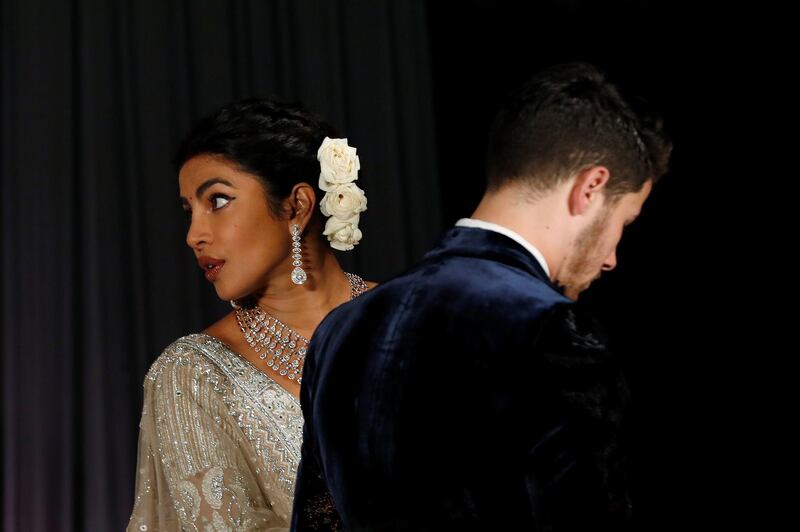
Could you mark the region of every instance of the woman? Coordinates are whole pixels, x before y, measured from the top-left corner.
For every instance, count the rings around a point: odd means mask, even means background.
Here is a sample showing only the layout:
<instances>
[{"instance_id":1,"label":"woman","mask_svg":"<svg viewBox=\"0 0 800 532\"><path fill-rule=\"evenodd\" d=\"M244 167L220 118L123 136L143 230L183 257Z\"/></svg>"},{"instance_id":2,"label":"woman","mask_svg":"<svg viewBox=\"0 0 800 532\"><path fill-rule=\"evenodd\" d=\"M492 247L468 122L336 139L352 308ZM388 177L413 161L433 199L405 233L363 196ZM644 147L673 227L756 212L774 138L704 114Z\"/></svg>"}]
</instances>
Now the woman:
<instances>
[{"instance_id":1,"label":"woman","mask_svg":"<svg viewBox=\"0 0 800 532\"><path fill-rule=\"evenodd\" d=\"M299 106L267 100L247 100L224 107L200 123L187 138L178 153L180 196L190 224L186 241L196 255L198 263L220 298L231 301L234 310L199 334L189 334L170 344L156 361L146 377L140 435L136 499L128 530L208 530L288 528L302 436L302 416L298 399L306 346L315 328L331 309L353 298L372 286L357 276L343 272L330 248L349 250L360 241L359 216L366 208L366 197L354 183L359 169L358 157L344 139L333 139L331 127Z\"/></svg>"}]
</instances>

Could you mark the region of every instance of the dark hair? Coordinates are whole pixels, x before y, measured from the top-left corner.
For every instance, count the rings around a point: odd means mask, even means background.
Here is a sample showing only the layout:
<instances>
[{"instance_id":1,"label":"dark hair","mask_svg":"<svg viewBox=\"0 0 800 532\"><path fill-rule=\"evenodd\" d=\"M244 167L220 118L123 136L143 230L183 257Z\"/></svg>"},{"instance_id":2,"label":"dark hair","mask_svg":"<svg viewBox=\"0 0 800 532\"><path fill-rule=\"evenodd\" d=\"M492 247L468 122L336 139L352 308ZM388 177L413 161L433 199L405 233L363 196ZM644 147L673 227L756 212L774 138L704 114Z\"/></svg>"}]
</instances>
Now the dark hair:
<instances>
[{"instance_id":1,"label":"dark hair","mask_svg":"<svg viewBox=\"0 0 800 532\"><path fill-rule=\"evenodd\" d=\"M203 154L218 155L237 165L243 170L259 177L266 193L270 210L277 216L281 216L281 202L288 196L295 185L301 182L306 182L314 187L319 202L323 194L318 187L320 168L317 158L317 152L325 137L338 137L332 126L297 103L286 103L271 99L256 99L252 98L236 102L225 106L200 121L184 140L177 152L175 162L177 169L194 156Z\"/></svg>"},{"instance_id":2,"label":"dark hair","mask_svg":"<svg viewBox=\"0 0 800 532\"><path fill-rule=\"evenodd\" d=\"M570 63L549 68L536 75L512 95L497 114L490 132L487 159L488 189L496 189L511 181L528 183L535 192L544 192L583 169L598 165L607 166L610 176L606 189L606 197L612 199L626 193L639 191L647 180L657 181L666 171L672 144L657 118L644 112L637 114L619 92L596 67L585 63Z\"/></svg>"}]
</instances>

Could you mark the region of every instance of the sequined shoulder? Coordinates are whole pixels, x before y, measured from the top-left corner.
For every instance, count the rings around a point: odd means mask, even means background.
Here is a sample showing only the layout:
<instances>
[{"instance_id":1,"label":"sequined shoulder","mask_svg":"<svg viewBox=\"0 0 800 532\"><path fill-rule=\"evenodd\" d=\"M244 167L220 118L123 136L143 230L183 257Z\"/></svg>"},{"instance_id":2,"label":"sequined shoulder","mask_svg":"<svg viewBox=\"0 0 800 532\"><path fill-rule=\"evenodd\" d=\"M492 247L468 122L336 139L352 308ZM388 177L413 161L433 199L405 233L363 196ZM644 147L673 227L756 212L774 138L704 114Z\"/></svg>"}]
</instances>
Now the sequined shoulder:
<instances>
[{"instance_id":1,"label":"sequined shoulder","mask_svg":"<svg viewBox=\"0 0 800 532\"><path fill-rule=\"evenodd\" d=\"M219 368L207 357L207 348L219 349L222 344L211 342L212 338L203 334L190 334L177 339L167 346L153 363L148 371L145 381L156 381L166 369L174 369L178 366L188 366L204 372L219 372Z\"/></svg>"}]
</instances>

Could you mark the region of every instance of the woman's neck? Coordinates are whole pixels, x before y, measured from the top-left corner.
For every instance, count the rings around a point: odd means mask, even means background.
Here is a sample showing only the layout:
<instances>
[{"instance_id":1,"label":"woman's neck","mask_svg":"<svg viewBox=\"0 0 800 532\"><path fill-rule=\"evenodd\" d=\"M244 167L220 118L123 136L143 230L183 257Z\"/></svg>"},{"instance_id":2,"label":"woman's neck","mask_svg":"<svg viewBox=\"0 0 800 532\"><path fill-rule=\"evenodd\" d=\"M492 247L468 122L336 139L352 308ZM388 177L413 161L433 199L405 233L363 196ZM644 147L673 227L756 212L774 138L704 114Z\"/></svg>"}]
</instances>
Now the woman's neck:
<instances>
[{"instance_id":1,"label":"woman's neck","mask_svg":"<svg viewBox=\"0 0 800 532\"><path fill-rule=\"evenodd\" d=\"M308 338L322 319L335 307L350 299L350 285L333 253L328 249L320 248L314 249L310 247L304 255L303 267L309 279L302 285L295 285L289 277L293 267L289 258L284 265L278 268L278 273L270 279L264 293L259 296L258 304L263 310L277 318Z\"/></svg>"}]
</instances>

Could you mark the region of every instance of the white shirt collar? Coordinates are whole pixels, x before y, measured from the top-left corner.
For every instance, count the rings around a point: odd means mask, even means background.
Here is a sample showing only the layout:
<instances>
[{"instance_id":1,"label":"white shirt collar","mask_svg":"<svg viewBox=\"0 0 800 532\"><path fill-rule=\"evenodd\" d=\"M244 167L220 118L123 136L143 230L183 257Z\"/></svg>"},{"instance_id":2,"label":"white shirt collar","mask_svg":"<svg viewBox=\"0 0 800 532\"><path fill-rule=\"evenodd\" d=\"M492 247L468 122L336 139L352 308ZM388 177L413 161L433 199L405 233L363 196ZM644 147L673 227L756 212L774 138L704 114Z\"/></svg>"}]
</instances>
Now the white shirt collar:
<instances>
[{"instance_id":1,"label":"white shirt collar","mask_svg":"<svg viewBox=\"0 0 800 532\"><path fill-rule=\"evenodd\" d=\"M550 274L547 263L542 253L533 245L516 232L503 226L493 223L470 218L462 218L456 222L455 226L477 228L492 231L505 235L518 243L528 250L539 263L549 278Z\"/></svg>"}]
</instances>

